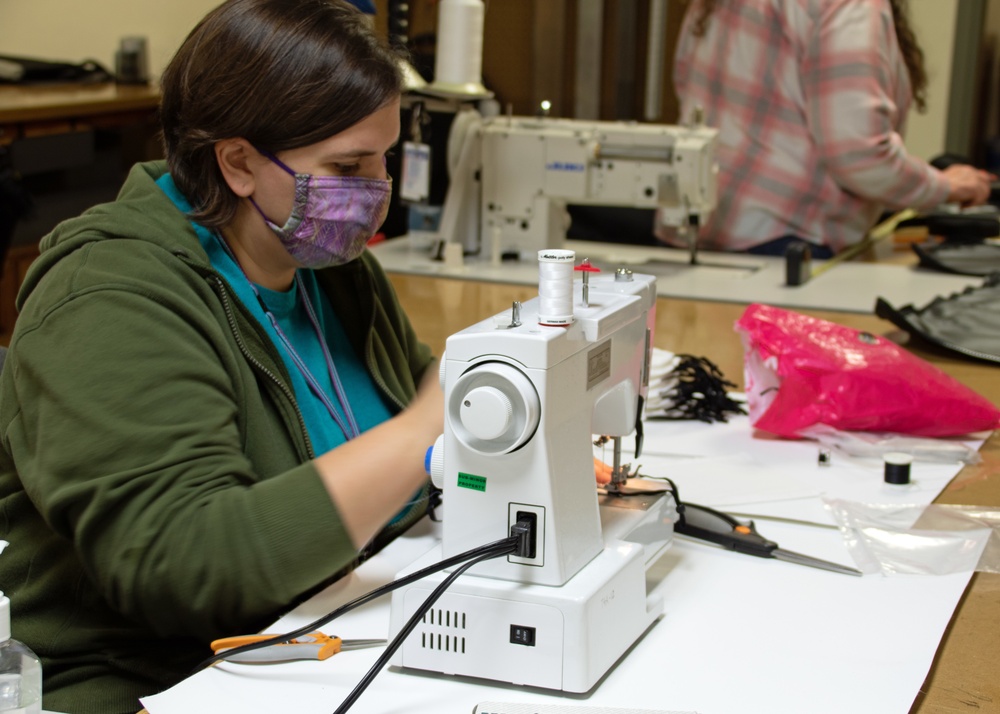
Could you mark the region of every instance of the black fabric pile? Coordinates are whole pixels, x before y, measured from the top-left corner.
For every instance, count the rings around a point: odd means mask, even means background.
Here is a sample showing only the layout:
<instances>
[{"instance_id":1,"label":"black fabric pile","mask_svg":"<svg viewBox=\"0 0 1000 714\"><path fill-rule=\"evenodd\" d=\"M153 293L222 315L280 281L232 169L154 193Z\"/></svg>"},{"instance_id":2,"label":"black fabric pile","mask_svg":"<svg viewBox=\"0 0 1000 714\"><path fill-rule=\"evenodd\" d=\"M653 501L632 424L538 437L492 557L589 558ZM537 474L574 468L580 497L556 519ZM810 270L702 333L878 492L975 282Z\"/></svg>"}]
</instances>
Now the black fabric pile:
<instances>
[{"instance_id":1,"label":"black fabric pile","mask_svg":"<svg viewBox=\"0 0 1000 714\"><path fill-rule=\"evenodd\" d=\"M913 244L912 248L919 258L919 265L925 268L948 273L975 276L986 276L1000 272L1000 245L988 242L968 243L947 241L942 243Z\"/></svg>"},{"instance_id":2,"label":"black fabric pile","mask_svg":"<svg viewBox=\"0 0 1000 714\"><path fill-rule=\"evenodd\" d=\"M985 279L982 286L972 287L947 297L936 298L921 309L908 305L896 308L880 297L876 302L875 313L911 334L932 344L962 356L1000 364L1000 273L994 273Z\"/></svg>"}]
</instances>

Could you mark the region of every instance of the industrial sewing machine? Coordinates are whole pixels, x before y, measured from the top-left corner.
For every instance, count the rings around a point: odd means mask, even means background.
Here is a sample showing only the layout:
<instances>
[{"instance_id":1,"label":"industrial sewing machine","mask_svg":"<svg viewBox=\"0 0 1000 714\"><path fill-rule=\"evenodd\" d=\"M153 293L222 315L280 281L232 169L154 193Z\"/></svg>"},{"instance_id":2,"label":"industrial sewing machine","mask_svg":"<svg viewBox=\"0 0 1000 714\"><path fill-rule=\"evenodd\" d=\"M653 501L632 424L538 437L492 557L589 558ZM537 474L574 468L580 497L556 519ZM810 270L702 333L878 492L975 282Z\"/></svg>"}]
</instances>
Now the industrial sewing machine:
<instances>
[{"instance_id":1,"label":"industrial sewing machine","mask_svg":"<svg viewBox=\"0 0 1000 714\"><path fill-rule=\"evenodd\" d=\"M648 208L657 209L657 220L686 238L694 256L698 228L715 208L717 175L716 152L717 130L703 125L697 117L690 126L504 116L484 119L475 110L467 109L457 114L449 140L450 182L441 217L440 236L445 243L462 243L464 253L495 264L506 258L530 258L540 249L563 247L569 223L567 204Z\"/></svg>"},{"instance_id":2,"label":"industrial sewing machine","mask_svg":"<svg viewBox=\"0 0 1000 714\"><path fill-rule=\"evenodd\" d=\"M660 597L647 593L646 571L670 543L677 510L670 494L634 494L624 485L630 465L620 463L620 438L636 431L648 383L655 313L655 278L626 271L594 274L585 287L580 280L573 282L571 265L569 285L555 285L556 303L561 289L571 290L566 301L572 314L554 317L546 294L450 336L441 366L446 407L445 430L434 450L432 477L443 490L443 543L405 572L411 572L509 535L519 519L533 524L531 557L509 556L481 562L454 582L395 654L394 665L576 692L588 691L663 611ZM447 574L441 573L393 592L390 633L394 636ZM595 486L593 435L612 437L616 446L613 482L602 497ZM573 251L545 251L538 257L573 261Z\"/></svg>"}]
</instances>

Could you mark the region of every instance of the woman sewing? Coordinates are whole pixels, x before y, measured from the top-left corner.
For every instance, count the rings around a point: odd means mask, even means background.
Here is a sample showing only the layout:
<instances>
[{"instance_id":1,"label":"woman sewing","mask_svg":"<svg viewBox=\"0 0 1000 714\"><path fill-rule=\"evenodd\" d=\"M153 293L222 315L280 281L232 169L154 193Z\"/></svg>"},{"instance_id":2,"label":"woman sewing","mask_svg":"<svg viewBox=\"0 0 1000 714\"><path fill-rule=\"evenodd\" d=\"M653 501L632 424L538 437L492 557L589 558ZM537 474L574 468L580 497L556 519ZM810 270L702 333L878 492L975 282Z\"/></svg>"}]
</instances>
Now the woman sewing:
<instances>
[{"instance_id":1,"label":"woman sewing","mask_svg":"<svg viewBox=\"0 0 1000 714\"><path fill-rule=\"evenodd\" d=\"M215 637L253 632L406 529L427 510L423 452L442 431L443 402L429 349L418 341L383 272L364 247L385 216L391 189L384 158L398 139L401 83L396 57L373 36L363 15L343 0L231 0L214 9L189 35L163 74L161 120L167 161L134 166L117 200L61 224L45 238L19 298L20 313L0 383L0 536L12 543L0 560L0 584L12 600L13 633L43 658L45 708L65 712L135 712L141 698L186 677Z\"/></svg>"}]
</instances>

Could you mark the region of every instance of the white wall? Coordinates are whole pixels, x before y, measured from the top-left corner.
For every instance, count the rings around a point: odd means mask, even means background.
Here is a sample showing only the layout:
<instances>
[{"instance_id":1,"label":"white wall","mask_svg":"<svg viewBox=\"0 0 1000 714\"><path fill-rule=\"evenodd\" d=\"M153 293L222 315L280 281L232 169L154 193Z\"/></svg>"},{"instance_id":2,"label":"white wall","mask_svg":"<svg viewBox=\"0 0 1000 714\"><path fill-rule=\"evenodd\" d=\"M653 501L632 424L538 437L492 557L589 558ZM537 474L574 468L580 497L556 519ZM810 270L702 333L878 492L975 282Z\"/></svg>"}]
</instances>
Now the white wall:
<instances>
[{"instance_id":1,"label":"white wall","mask_svg":"<svg viewBox=\"0 0 1000 714\"><path fill-rule=\"evenodd\" d=\"M928 160L944 152L946 141L948 106L957 13L959 0L910 0L911 18L918 41L924 52L929 82L927 94L927 112L923 115L911 110L905 137L906 146L911 153Z\"/></svg>"},{"instance_id":2,"label":"white wall","mask_svg":"<svg viewBox=\"0 0 1000 714\"><path fill-rule=\"evenodd\" d=\"M147 37L151 74L158 76L190 30L220 0L0 0L0 54L33 57L41 59L77 62L92 58L114 72L114 56L122 36L141 35Z\"/></svg>"},{"instance_id":3,"label":"white wall","mask_svg":"<svg viewBox=\"0 0 1000 714\"><path fill-rule=\"evenodd\" d=\"M76 62L92 58L114 71L114 55L121 37L134 34L146 36L148 40L151 74L158 76L188 32L220 0L0 0L0 53ZM906 134L907 147L915 154L927 159L944 152L955 23L959 0L910 0L912 18L919 41L925 53L930 83L928 91L928 113L922 115L911 111Z\"/></svg>"}]
</instances>

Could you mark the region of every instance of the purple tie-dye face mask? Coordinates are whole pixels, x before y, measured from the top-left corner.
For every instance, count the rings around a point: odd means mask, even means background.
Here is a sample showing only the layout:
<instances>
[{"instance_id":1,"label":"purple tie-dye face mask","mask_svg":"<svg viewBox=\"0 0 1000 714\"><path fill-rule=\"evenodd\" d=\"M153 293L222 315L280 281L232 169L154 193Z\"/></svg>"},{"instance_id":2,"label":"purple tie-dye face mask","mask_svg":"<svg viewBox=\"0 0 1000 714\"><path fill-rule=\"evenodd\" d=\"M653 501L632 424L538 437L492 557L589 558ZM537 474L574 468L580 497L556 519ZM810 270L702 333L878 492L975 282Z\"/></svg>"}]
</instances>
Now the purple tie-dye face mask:
<instances>
[{"instance_id":1,"label":"purple tie-dye face mask","mask_svg":"<svg viewBox=\"0 0 1000 714\"><path fill-rule=\"evenodd\" d=\"M269 152L260 152L295 178L295 193L292 211L284 226L278 226L267 217L251 197L251 202L280 240L290 255L304 267L315 269L345 264L359 257L363 252L368 241L386 218L391 194L391 180L358 177L324 176L296 173Z\"/></svg>"}]
</instances>

